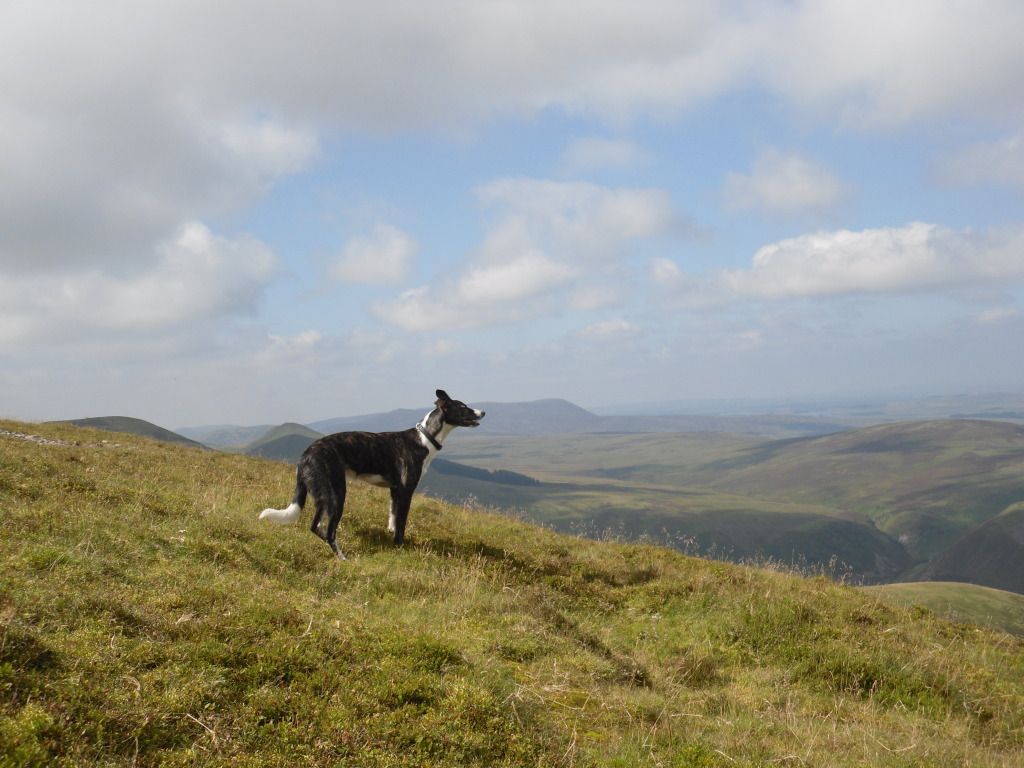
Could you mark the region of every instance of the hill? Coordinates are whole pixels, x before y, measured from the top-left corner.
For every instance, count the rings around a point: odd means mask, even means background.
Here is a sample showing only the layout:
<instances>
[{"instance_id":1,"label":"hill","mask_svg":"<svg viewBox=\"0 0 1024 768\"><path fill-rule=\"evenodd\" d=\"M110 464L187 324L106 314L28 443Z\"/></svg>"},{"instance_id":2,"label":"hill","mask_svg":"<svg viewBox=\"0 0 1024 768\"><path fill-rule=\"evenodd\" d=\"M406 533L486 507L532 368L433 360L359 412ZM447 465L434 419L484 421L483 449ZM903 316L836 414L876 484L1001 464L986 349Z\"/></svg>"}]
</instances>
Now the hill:
<instances>
[{"instance_id":1,"label":"hill","mask_svg":"<svg viewBox=\"0 0 1024 768\"><path fill-rule=\"evenodd\" d=\"M185 427L179 427L175 431L189 438L216 449L234 449L247 445L258 438L272 428L272 425L243 426L223 424L216 425Z\"/></svg>"},{"instance_id":2,"label":"hill","mask_svg":"<svg viewBox=\"0 0 1024 768\"><path fill-rule=\"evenodd\" d=\"M256 440L244 447L243 452L247 455L292 462L296 461L310 444L323 434L303 425L294 423L285 423L269 430Z\"/></svg>"},{"instance_id":3,"label":"hill","mask_svg":"<svg viewBox=\"0 0 1024 768\"><path fill-rule=\"evenodd\" d=\"M487 412L487 429L494 434L533 434L538 433L585 432L599 429L603 418L567 401L559 399L544 399L530 402L516 403L472 403L473 406ZM312 423L308 426L325 433L349 430L390 431L406 429L416 424L430 408L426 407L420 410L404 409L396 410L385 413L329 419Z\"/></svg>"},{"instance_id":4,"label":"hill","mask_svg":"<svg viewBox=\"0 0 1024 768\"><path fill-rule=\"evenodd\" d=\"M1024 595L968 583L926 581L890 584L864 588L877 594L912 605L920 605L948 618L991 627L1024 637Z\"/></svg>"},{"instance_id":5,"label":"hill","mask_svg":"<svg viewBox=\"0 0 1024 768\"><path fill-rule=\"evenodd\" d=\"M968 582L1024 594L1024 502L1009 507L999 515L973 529L928 564L920 575L921 578L940 581Z\"/></svg>"},{"instance_id":6,"label":"hill","mask_svg":"<svg viewBox=\"0 0 1024 768\"><path fill-rule=\"evenodd\" d=\"M764 498L825 504L841 510L864 515L920 559L930 559L951 546L969 530L995 516L1012 503L1024 500L1024 426L992 421L948 420L889 424L820 437L778 441L746 447L687 473L686 481L714 488Z\"/></svg>"},{"instance_id":7,"label":"hill","mask_svg":"<svg viewBox=\"0 0 1024 768\"><path fill-rule=\"evenodd\" d=\"M65 422L77 426L145 437L161 441L197 447L205 447L200 443L177 433L138 418L118 416L107 416L78 419Z\"/></svg>"},{"instance_id":8,"label":"hill","mask_svg":"<svg viewBox=\"0 0 1024 768\"><path fill-rule=\"evenodd\" d=\"M132 438L103 444L101 434L64 425L0 424L0 733L0 763L7 765L201 765L571 766L938 765L1012 766L1024 761L1024 642L961 625L827 581L686 557L659 547L594 542L560 535L499 516L416 497L406 546L395 549L384 534L387 493L354 485L340 535L350 561L340 563L305 528L258 524L256 511L291 494L292 470L283 464Z\"/></svg>"},{"instance_id":9,"label":"hill","mask_svg":"<svg viewBox=\"0 0 1024 768\"><path fill-rule=\"evenodd\" d=\"M724 416L702 415L597 415L564 399L551 398L533 401L505 403L499 402L472 403L487 412L486 426L489 434L514 435L569 435L593 433L663 433L686 432L741 434L773 438L827 434L847 429L846 425L827 419L803 416L779 415ZM405 429L419 422L426 410L401 409L383 413L326 419L308 425L323 433L348 430L390 431Z\"/></svg>"}]
</instances>

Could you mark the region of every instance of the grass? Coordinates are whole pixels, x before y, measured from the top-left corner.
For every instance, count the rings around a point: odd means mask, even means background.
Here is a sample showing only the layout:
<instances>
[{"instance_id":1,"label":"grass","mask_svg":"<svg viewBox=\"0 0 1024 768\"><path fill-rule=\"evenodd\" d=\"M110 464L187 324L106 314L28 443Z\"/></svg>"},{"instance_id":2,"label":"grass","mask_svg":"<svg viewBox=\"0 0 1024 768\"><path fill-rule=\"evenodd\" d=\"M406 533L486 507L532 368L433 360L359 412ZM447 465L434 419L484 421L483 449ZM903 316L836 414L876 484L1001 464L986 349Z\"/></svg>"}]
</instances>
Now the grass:
<instances>
[{"instance_id":1,"label":"grass","mask_svg":"<svg viewBox=\"0 0 1024 768\"><path fill-rule=\"evenodd\" d=\"M1024 636L1024 595L972 584L951 582L928 582L899 583L866 588L889 598L912 605L922 606L950 619L988 626L1020 636Z\"/></svg>"},{"instance_id":2,"label":"grass","mask_svg":"<svg viewBox=\"0 0 1024 768\"><path fill-rule=\"evenodd\" d=\"M384 534L386 493L354 485L340 533L349 561L339 562L302 525L286 528L257 523L257 510L288 500L293 473L282 464L128 438L104 443L105 434L65 426L0 423L0 431L41 434L61 445L0 437L0 766L204 766L492 766L1019 765L1024 758L1024 642L1014 637L960 624L828 581L692 558L659 547L597 542L565 536L506 518L417 497L405 547L395 549Z\"/></svg>"}]
</instances>

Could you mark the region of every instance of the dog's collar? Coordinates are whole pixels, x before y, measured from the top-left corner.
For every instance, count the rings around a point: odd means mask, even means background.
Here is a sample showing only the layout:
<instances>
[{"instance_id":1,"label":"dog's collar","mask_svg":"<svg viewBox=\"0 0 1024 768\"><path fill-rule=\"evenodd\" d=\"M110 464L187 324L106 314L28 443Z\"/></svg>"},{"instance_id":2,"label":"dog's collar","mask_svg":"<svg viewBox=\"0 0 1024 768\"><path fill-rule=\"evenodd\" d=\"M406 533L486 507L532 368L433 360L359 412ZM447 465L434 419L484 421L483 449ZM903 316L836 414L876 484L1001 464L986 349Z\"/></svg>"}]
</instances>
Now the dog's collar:
<instances>
[{"instance_id":1,"label":"dog's collar","mask_svg":"<svg viewBox=\"0 0 1024 768\"><path fill-rule=\"evenodd\" d=\"M417 429L433 446L438 451L442 450L442 446L440 442L437 441L435 437L429 434L421 425L417 425Z\"/></svg>"}]
</instances>

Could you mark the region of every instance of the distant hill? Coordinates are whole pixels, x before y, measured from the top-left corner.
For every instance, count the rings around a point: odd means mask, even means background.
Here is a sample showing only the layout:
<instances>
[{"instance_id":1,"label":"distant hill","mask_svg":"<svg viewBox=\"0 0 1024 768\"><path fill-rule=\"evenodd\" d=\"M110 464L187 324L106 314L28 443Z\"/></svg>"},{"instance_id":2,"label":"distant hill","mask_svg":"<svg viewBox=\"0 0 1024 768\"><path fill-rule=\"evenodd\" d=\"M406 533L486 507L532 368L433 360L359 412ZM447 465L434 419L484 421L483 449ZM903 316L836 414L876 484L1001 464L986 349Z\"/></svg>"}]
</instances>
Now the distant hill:
<instances>
[{"instance_id":1,"label":"distant hill","mask_svg":"<svg viewBox=\"0 0 1024 768\"><path fill-rule=\"evenodd\" d=\"M917 558L928 559L947 549L969 530L995 516L1009 505L1024 500L1024 426L994 421L944 420L888 424L820 437L776 441L743 448L731 456L718 459L686 474L689 482L758 497L825 504L838 509L867 516L885 532L899 539Z\"/></svg>"},{"instance_id":2,"label":"distant hill","mask_svg":"<svg viewBox=\"0 0 1024 768\"><path fill-rule=\"evenodd\" d=\"M545 399L519 403L469 403L474 407L484 410L488 414L480 427L492 433L513 434L529 434L555 432L583 432L599 430L603 418L565 400L557 399ZM349 430L390 431L406 429L418 423L429 410L429 406L419 410L401 409L385 413L329 419L311 423L310 427L326 433Z\"/></svg>"},{"instance_id":3,"label":"distant hill","mask_svg":"<svg viewBox=\"0 0 1024 768\"><path fill-rule=\"evenodd\" d=\"M492 402L470 403L475 407L485 410L487 415L480 428L491 434L540 435L621 432L628 433L719 432L774 437L786 437L830 434L850 427L832 420L783 415L727 416L695 415L598 415L563 399L552 398L525 402ZM324 433L349 430L390 431L405 429L417 423L430 408L420 410L402 409L381 413L328 419L310 423L310 427Z\"/></svg>"},{"instance_id":4,"label":"distant hill","mask_svg":"<svg viewBox=\"0 0 1024 768\"><path fill-rule=\"evenodd\" d=\"M269 430L259 438L245 447L243 452L248 455L286 461L294 461L298 459L308 446L323 434L303 425L295 423L285 423Z\"/></svg>"},{"instance_id":5,"label":"distant hill","mask_svg":"<svg viewBox=\"0 0 1024 768\"><path fill-rule=\"evenodd\" d=\"M425 407L419 410L411 409L398 409L383 413L368 414L353 416L332 418L309 423L307 426L323 434L328 434L341 431L399 431L415 426L431 408Z\"/></svg>"},{"instance_id":6,"label":"distant hill","mask_svg":"<svg viewBox=\"0 0 1024 768\"><path fill-rule=\"evenodd\" d=\"M536 487L541 485L540 481L526 475L506 470L491 470L483 469L442 459L434 459L430 465L430 469L439 474L475 479L498 484Z\"/></svg>"},{"instance_id":7,"label":"distant hill","mask_svg":"<svg viewBox=\"0 0 1024 768\"><path fill-rule=\"evenodd\" d=\"M1024 595L969 583L943 582L929 581L891 584L865 588L868 592L885 596L906 604L920 605L948 618L991 627L1024 637Z\"/></svg>"},{"instance_id":8,"label":"distant hill","mask_svg":"<svg viewBox=\"0 0 1024 768\"><path fill-rule=\"evenodd\" d=\"M271 429L272 425L243 426L222 424L216 425L177 428L176 432L210 447L221 449L237 448L247 445L257 439Z\"/></svg>"},{"instance_id":9,"label":"distant hill","mask_svg":"<svg viewBox=\"0 0 1024 768\"><path fill-rule=\"evenodd\" d=\"M998 516L983 523L970 531L926 566L920 577L928 580L967 582L1024 594L1024 502L1010 506Z\"/></svg>"},{"instance_id":10,"label":"distant hill","mask_svg":"<svg viewBox=\"0 0 1024 768\"><path fill-rule=\"evenodd\" d=\"M67 423L75 426L105 430L112 432L136 435L166 442L201 448L205 447L200 443L182 435L138 418L119 416L106 416L70 420L56 423Z\"/></svg>"}]
</instances>

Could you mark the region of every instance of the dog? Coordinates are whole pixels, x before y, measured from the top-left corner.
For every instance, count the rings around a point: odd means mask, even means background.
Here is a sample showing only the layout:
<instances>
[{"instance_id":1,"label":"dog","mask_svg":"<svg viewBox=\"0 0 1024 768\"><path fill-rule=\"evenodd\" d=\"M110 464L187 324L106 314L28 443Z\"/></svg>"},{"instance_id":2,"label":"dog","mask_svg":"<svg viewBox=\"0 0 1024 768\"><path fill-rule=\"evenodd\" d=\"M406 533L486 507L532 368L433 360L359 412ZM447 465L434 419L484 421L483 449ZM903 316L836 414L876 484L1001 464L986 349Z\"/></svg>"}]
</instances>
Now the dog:
<instances>
[{"instance_id":1,"label":"dog","mask_svg":"<svg viewBox=\"0 0 1024 768\"><path fill-rule=\"evenodd\" d=\"M295 488L291 503L284 509L264 509L258 517L282 524L294 522L304 507L308 492L314 495L315 510L310 530L329 545L339 559L346 559L336 541L337 528L342 516L348 480L354 479L379 487L389 488L391 497L388 531L394 534L395 545L402 545L413 494L422 476L452 430L457 427L478 427L486 412L470 407L439 389L435 406L415 427L402 431L376 433L355 431L334 433L317 439L304 452L297 463ZM320 529L326 519L326 532Z\"/></svg>"}]
</instances>

